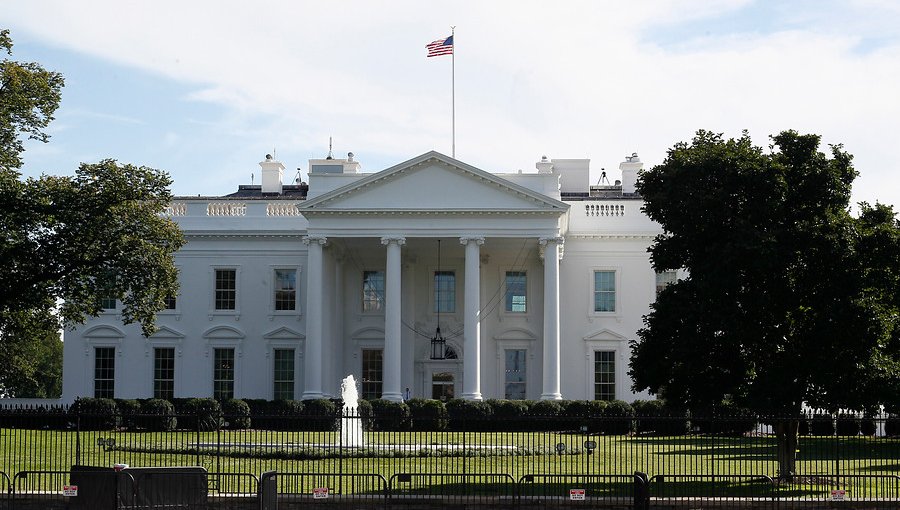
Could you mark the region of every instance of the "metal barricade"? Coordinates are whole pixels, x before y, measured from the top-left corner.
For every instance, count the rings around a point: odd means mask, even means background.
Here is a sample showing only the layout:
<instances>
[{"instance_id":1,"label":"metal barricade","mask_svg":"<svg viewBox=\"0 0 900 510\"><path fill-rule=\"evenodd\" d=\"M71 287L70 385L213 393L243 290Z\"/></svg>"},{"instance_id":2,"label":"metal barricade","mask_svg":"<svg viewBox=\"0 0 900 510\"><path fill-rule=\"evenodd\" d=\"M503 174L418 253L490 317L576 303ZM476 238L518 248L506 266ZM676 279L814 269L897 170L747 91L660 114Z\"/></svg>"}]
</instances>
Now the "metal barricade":
<instances>
[{"instance_id":1,"label":"metal barricade","mask_svg":"<svg viewBox=\"0 0 900 510\"><path fill-rule=\"evenodd\" d=\"M731 474L682 474L670 475L653 475L649 480L649 494L651 499L658 503L680 502L702 504L706 502L716 502L718 506L727 506L731 503L748 504L752 502L774 502L777 498L777 485L773 479L766 475L749 474L745 475Z\"/></svg>"},{"instance_id":2,"label":"metal barricade","mask_svg":"<svg viewBox=\"0 0 900 510\"><path fill-rule=\"evenodd\" d=\"M254 496L258 493L260 480L256 475L249 473L207 472L208 482L208 490L210 494L220 497L241 497Z\"/></svg>"},{"instance_id":3,"label":"metal barricade","mask_svg":"<svg viewBox=\"0 0 900 510\"><path fill-rule=\"evenodd\" d=\"M331 500L352 503L354 508L381 507L386 503L388 494L388 483L382 475L378 474L303 473L293 473L277 472L277 500L286 502L313 501L323 501Z\"/></svg>"},{"instance_id":4,"label":"metal barricade","mask_svg":"<svg viewBox=\"0 0 900 510\"><path fill-rule=\"evenodd\" d=\"M584 501L583 505L600 504L604 506L630 504L635 498L634 475L574 474L525 474L518 480L518 495L522 503L552 500L561 500Z\"/></svg>"},{"instance_id":5,"label":"metal barricade","mask_svg":"<svg viewBox=\"0 0 900 510\"><path fill-rule=\"evenodd\" d=\"M517 501L517 488L515 479L507 473L483 473L461 474L437 473L396 473L389 479L389 496L391 500L416 499L430 499L446 503L473 502L488 501L513 504Z\"/></svg>"}]
</instances>

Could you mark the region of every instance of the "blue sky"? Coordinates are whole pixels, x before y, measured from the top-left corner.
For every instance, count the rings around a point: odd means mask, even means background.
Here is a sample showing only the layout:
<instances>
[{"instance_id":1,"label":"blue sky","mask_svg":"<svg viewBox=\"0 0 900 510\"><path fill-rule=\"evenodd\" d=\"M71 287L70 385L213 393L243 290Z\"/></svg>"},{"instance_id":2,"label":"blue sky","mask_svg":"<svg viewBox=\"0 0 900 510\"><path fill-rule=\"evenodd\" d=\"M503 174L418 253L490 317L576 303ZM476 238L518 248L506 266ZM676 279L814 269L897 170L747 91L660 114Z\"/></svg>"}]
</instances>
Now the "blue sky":
<instances>
[{"instance_id":1,"label":"blue sky","mask_svg":"<svg viewBox=\"0 0 900 510\"><path fill-rule=\"evenodd\" d=\"M603 167L613 175L624 156L637 151L648 166L661 162L667 149L702 128L737 136L746 128L765 147L768 135L789 128L821 134L826 143L841 143L853 154L859 175L854 199L900 204L900 152L896 150L900 121L900 2L885 0L775 2L683 0L628 2L484 2L368 1L218 2L0 1L15 44L13 59L37 61L66 75L66 85L49 144L28 144L24 174L71 174L79 163L108 157L170 171L178 195L222 195L260 175L257 163L274 150L292 177L298 167L305 180L308 158L325 156L330 135L337 156L353 150L366 172L378 171L432 149L450 154L450 57L425 59L425 43L449 35L449 25L456 25L457 158L491 172L532 171L539 158L590 158L595 180Z\"/></svg>"}]
</instances>

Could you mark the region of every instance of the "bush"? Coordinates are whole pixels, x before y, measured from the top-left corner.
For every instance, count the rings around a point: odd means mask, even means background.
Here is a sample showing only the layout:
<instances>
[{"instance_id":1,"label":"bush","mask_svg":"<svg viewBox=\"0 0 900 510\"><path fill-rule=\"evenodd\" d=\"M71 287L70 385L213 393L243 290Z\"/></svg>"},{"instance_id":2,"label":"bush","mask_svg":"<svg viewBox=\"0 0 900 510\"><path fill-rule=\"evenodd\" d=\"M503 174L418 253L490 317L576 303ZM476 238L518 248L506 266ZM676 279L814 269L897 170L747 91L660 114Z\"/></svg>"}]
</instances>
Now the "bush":
<instances>
[{"instance_id":1,"label":"bush","mask_svg":"<svg viewBox=\"0 0 900 510\"><path fill-rule=\"evenodd\" d=\"M339 429L339 410L335 403L328 399L322 398L303 401L303 412L302 410L303 421L301 426L302 430L317 431L334 431Z\"/></svg>"},{"instance_id":2,"label":"bush","mask_svg":"<svg viewBox=\"0 0 900 510\"><path fill-rule=\"evenodd\" d=\"M603 414L607 405L606 401L594 400L574 400L569 402L564 411L564 415L569 418L565 424L568 429L580 431L585 431L592 434L596 433L600 433L602 429L601 424Z\"/></svg>"},{"instance_id":3,"label":"bush","mask_svg":"<svg viewBox=\"0 0 900 510\"><path fill-rule=\"evenodd\" d=\"M376 399L369 402L372 409L372 429L378 431L400 431L408 429L410 417L410 410L408 405L402 402L395 402L382 399Z\"/></svg>"},{"instance_id":4,"label":"bush","mask_svg":"<svg viewBox=\"0 0 900 510\"><path fill-rule=\"evenodd\" d=\"M267 403L265 414L261 416L253 416L253 423L255 427L270 430L275 430L294 431L302 429L304 406L303 402L294 400L276 400Z\"/></svg>"},{"instance_id":5,"label":"bush","mask_svg":"<svg viewBox=\"0 0 900 510\"><path fill-rule=\"evenodd\" d=\"M186 428L193 430L206 431L211 431L218 430L222 425L222 417L221 406L217 400L210 398L192 398L184 401L184 416L182 419Z\"/></svg>"},{"instance_id":6,"label":"bush","mask_svg":"<svg viewBox=\"0 0 900 510\"><path fill-rule=\"evenodd\" d=\"M251 413L248 404L242 400L238 399L230 399L223 402L222 409L224 416L224 421L227 428L234 430L242 430L251 428Z\"/></svg>"},{"instance_id":7,"label":"bush","mask_svg":"<svg viewBox=\"0 0 900 510\"><path fill-rule=\"evenodd\" d=\"M362 420L363 430L370 431L374 429L373 418L373 409L371 403L368 401L360 399L358 402L357 411Z\"/></svg>"},{"instance_id":8,"label":"bush","mask_svg":"<svg viewBox=\"0 0 900 510\"><path fill-rule=\"evenodd\" d=\"M669 409L663 400L638 400L632 403L636 419L636 432L643 434L650 434L662 436L673 436L684 435L690 432L690 423L685 412Z\"/></svg>"},{"instance_id":9,"label":"bush","mask_svg":"<svg viewBox=\"0 0 900 510\"><path fill-rule=\"evenodd\" d=\"M177 421L173 404L166 400L160 399L149 399L141 402L141 416L138 424L143 428L150 431L174 431L177 425Z\"/></svg>"},{"instance_id":10,"label":"bush","mask_svg":"<svg viewBox=\"0 0 900 510\"><path fill-rule=\"evenodd\" d=\"M504 431L516 431L527 430L527 424L525 418L529 408L526 401L518 400L493 399L485 401L491 408L493 418L493 430Z\"/></svg>"},{"instance_id":11,"label":"bush","mask_svg":"<svg viewBox=\"0 0 900 510\"><path fill-rule=\"evenodd\" d=\"M860 423L860 432L865 436L874 437L877 431L877 426L875 420L871 415L865 415Z\"/></svg>"},{"instance_id":12,"label":"bush","mask_svg":"<svg viewBox=\"0 0 900 510\"><path fill-rule=\"evenodd\" d=\"M601 426L603 433L610 435L620 435L627 434L633 431L634 421L634 410L631 405L626 402L619 400L608 401L603 411L603 419Z\"/></svg>"},{"instance_id":13,"label":"bush","mask_svg":"<svg viewBox=\"0 0 900 510\"><path fill-rule=\"evenodd\" d=\"M726 405L718 406L711 411L711 417L704 416L691 420L692 425L696 426L698 432L704 434L712 434L725 436L738 437L753 431L756 427L757 421L755 414L746 409L733 405L728 404Z\"/></svg>"},{"instance_id":14,"label":"bush","mask_svg":"<svg viewBox=\"0 0 900 510\"><path fill-rule=\"evenodd\" d=\"M859 435L861 428L860 420L856 416L849 414L839 414L837 418L835 430L837 436L855 436Z\"/></svg>"},{"instance_id":15,"label":"bush","mask_svg":"<svg viewBox=\"0 0 900 510\"><path fill-rule=\"evenodd\" d=\"M528 410L526 423L529 430L546 431L553 430L561 428L560 424L556 418L562 415L563 409L562 405L558 401L548 400L539 400L530 405Z\"/></svg>"},{"instance_id":16,"label":"bush","mask_svg":"<svg viewBox=\"0 0 900 510\"><path fill-rule=\"evenodd\" d=\"M140 412L141 406L137 400L129 399L115 399L117 409L121 417L121 426L129 430L135 430L138 426L139 417L137 416Z\"/></svg>"},{"instance_id":17,"label":"bush","mask_svg":"<svg viewBox=\"0 0 900 510\"><path fill-rule=\"evenodd\" d=\"M885 435L893 437L900 436L900 415L891 414L886 420L885 423Z\"/></svg>"},{"instance_id":18,"label":"bush","mask_svg":"<svg viewBox=\"0 0 900 510\"><path fill-rule=\"evenodd\" d=\"M493 411L491 407L487 402L470 400L456 399L452 399L446 403L450 427L455 430L479 431L489 429L492 425L490 420Z\"/></svg>"},{"instance_id":19,"label":"bush","mask_svg":"<svg viewBox=\"0 0 900 510\"><path fill-rule=\"evenodd\" d=\"M831 415L824 415L820 414L818 415L814 415L810 420L810 434L813 436L833 436L835 433L835 427L833 419Z\"/></svg>"},{"instance_id":20,"label":"bush","mask_svg":"<svg viewBox=\"0 0 900 510\"><path fill-rule=\"evenodd\" d=\"M75 401L69 410L74 419L79 419L79 430L112 430L118 428L121 423L121 416L118 412L116 403L113 399L95 398L82 398Z\"/></svg>"},{"instance_id":21,"label":"bush","mask_svg":"<svg viewBox=\"0 0 900 510\"><path fill-rule=\"evenodd\" d=\"M444 431L448 426L448 413L445 405L442 401L433 399L421 399L415 398L407 401L410 412L412 430L419 431Z\"/></svg>"}]
</instances>

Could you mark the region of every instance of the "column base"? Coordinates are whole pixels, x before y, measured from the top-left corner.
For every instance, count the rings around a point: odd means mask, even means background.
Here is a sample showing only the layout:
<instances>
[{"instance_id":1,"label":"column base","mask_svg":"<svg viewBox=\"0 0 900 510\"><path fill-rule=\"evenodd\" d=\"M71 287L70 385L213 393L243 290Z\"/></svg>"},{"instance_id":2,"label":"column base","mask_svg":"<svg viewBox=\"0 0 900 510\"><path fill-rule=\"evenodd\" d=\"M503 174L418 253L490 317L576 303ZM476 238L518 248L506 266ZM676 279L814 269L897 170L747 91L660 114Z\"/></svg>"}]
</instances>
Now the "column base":
<instances>
[{"instance_id":1,"label":"column base","mask_svg":"<svg viewBox=\"0 0 900 510\"><path fill-rule=\"evenodd\" d=\"M479 392L475 392L473 393L464 393L460 396L463 400L467 400L482 401L483 399L482 394Z\"/></svg>"},{"instance_id":2,"label":"column base","mask_svg":"<svg viewBox=\"0 0 900 510\"><path fill-rule=\"evenodd\" d=\"M308 392L304 392L301 397L301 400L315 400L320 399L327 398L323 392L319 391L310 391Z\"/></svg>"},{"instance_id":3,"label":"column base","mask_svg":"<svg viewBox=\"0 0 900 510\"><path fill-rule=\"evenodd\" d=\"M541 395L540 400L561 400L563 399L561 393L545 393Z\"/></svg>"},{"instance_id":4,"label":"column base","mask_svg":"<svg viewBox=\"0 0 900 510\"><path fill-rule=\"evenodd\" d=\"M381 398L388 401L395 402L403 402L403 395L398 392L386 392L382 394Z\"/></svg>"}]
</instances>

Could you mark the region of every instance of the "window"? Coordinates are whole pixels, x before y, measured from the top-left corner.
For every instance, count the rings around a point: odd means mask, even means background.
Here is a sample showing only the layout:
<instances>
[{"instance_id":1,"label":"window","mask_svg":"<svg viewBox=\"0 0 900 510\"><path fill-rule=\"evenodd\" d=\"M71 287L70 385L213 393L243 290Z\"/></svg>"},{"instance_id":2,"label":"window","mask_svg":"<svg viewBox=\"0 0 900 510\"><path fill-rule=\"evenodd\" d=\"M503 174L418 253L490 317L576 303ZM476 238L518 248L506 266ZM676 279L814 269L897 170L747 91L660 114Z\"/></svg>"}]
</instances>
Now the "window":
<instances>
[{"instance_id":1,"label":"window","mask_svg":"<svg viewBox=\"0 0 900 510\"><path fill-rule=\"evenodd\" d=\"M94 398L114 398L115 351L115 347L95 347Z\"/></svg>"},{"instance_id":2,"label":"window","mask_svg":"<svg viewBox=\"0 0 900 510\"><path fill-rule=\"evenodd\" d=\"M215 310L236 310L236 269L215 269Z\"/></svg>"},{"instance_id":3,"label":"window","mask_svg":"<svg viewBox=\"0 0 900 510\"><path fill-rule=\"evenodd\" d=\"M296 270L286 269L276 269L275 273L274 298L276 311L287 311L296 309L296 298L297 294L296 285Z\"/></svg>"},{"instance_id":4,"label":"window","mask_svg":"<svg viewBox=\"0 0 900 510\"><path fill-rule=\"evenodd\" d=\"M177 307L177 300L175 296L167 296L164 300L164 309L167 310L175 310Z\"/></svg>"},{"instance_id":5,"label":"window","mask_svg":"<svg viewBox=\"0 0 900 510\"><path fill-rule=\"evenodd\" d=\"M382 394L383 370L383 350L379 349L363 349L362 354L362 398L368 400L381 398Z\"/></svg>"},{"instance_id":6,"label":"window","mask_svg":"<svg viewBox=\"0 0 900 510\"><path fill-rule=\"evenodd\" d=\"M273 399L278 400L294 400L294 371L295 365L294 361L295 349L274 349L274 384Z\"/></svg>"},{"instance_id":7,"label":"window","mask_svg":"<svg viewBox=\"0 0 900 510\"><path fill-rule=\"evenodd\" d=\"M154 373L153 390L154 398L170 400L174 399L174 382L175 348L156 348L154 351Z\"/></svg>"},{"instance_id":8,"label":"window","mask_svg":"<svg viewBox=\"0 0 900 510\"><path fill-rule=\"evenodd\" d=\"M455 290L456 288L455 271L434 271L434 312L445 313L455 313L456 295Z\"/></svg>"},{"instance_id":9,"label":"window","mask_svg":"<svg viewBox=\"0 0 900 510\"><path fill-rule=\"evenodd\" d=\"M445 402L448 400L453 399L455 394L454 387L454 373L449 372L432 373L432 399L439 400Z\"/></svg>"},{"instance_id":10,"label":"window","mask_svg":"<svg viewBox=\"0 0 900 510\"><path fill-rule=\"evenodd\" d=\"M216 348L214 352L213 397L218 400L226 400L234 397L234 380L235 352L233 348Z\"/></svg>"},{"instance_id":11,"label":"window","mask_svg":"<svg viewBox=\"0 0 900 510\"><path fill-rule=\"evenodd\" d=\"M526 312L526 287L527 281L526 272L522 271L506 271L506 283L505 308L506 312Z\"/></svg>"},{"instance_id":12,"label":"window","mask_svg":"<svg viewBox=\"0 0 900 510\"><path fill-rule=\"evenodd\" d=\"M615 351L594 351L594 400L615 400Z\"/></svg>"},{"instance_id":13,"label":"window","mask_svg":"<svg viewBox=\"0 0 900 510\"><path fill-rule=\"evenodd\" d=\"M384 310L385 275L385 271L364 271L363 276L362 298L363 312L380 312Z\"/></svg>"},{"instance_id":14,"label":"window","mask_svg":"<svg viewBox=\"0 0 900 510\"><path fill-rule=\"evenodd\" d=\"M669 270L670 271L656 272L656 297L659 296L663 289L677 280L677 272Z\"/></svg>"},{"instance_id":15,"label":"window","mask_svg":"<svg viewBox=\"0 0 900 510\"><path fill-rule=\"evenodd\" d=\"M594 312L616 312L616 275L615 271L607 270L602 270L598 271L594 271Z\"/></svg>"},{"instance_id":16,"label":"window","mask_svg":"<svg viewBox=\"0 0 900 510\"><path fill-rule=\"evenodd\" d=\"M512 399L521 400L526 398L526 351L523 349L505 349L505 399Z\"/></svg>"},{"instance_id":17,"label":"window","mask_svg":"<svg viewBox=\"0 0 900 510\"><path fill-rule=\"evenodd\" d=\"M100 308L103 310L116 310L117 301L115 297L116 296L106 295L99 298L100 303Z\"/></svg>"}]
</instances>

